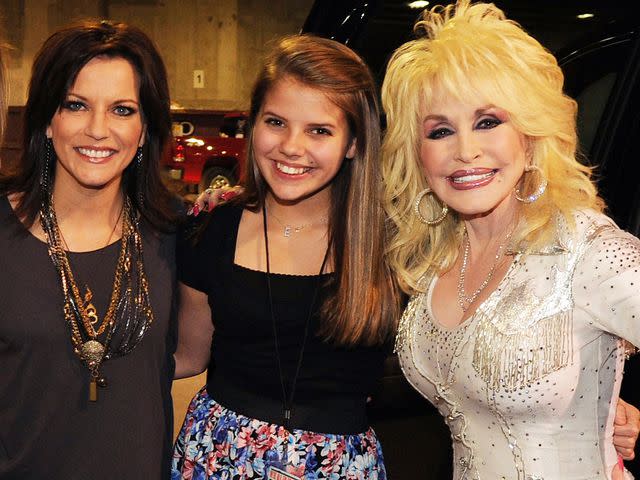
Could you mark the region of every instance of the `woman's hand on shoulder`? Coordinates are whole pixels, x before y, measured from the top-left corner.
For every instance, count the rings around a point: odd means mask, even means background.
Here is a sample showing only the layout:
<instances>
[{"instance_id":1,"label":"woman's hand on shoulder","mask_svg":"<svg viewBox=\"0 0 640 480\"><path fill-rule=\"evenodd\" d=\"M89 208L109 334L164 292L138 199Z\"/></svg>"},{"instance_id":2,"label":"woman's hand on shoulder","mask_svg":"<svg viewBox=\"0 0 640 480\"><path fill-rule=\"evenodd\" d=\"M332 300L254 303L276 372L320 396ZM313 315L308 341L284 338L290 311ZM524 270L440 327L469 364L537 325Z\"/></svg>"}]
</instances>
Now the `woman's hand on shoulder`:
<instances>
[{"instance_id":1,"label":"woman's hand on shoulder","mask_svg":"<svg viewBox=\"0 0 640 480\"><path fill-rule=\"evenodd\" d=\"M187 215L197 216L201 212L211 212L216 206L221 205L242 193L244 190L241 186L237 185L235 186L227 186L219 188L208 188L197 197L192 206L187 212Z\"/></svg>"}]
</instances>

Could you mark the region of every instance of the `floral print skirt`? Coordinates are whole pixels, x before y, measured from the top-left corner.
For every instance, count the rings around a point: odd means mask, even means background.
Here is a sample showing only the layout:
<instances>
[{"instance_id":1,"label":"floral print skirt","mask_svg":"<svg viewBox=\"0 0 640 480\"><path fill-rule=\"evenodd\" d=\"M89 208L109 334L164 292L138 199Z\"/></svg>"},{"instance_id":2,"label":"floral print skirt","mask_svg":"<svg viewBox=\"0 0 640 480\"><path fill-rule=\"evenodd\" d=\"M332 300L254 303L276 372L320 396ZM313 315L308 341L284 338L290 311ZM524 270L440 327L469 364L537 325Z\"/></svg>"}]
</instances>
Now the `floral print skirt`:
<instances>
[{"instance_id":1,"label":"floral print skirt","mask_svg":"<svg viewBox=\"0 0 640 480\"><path fill-rule=\"evenodd\" d=\"M297 478L307 480L325 479L338 480L387 480L381 447L371 427L366 433L352 435L322 434L296 429L289 431L282 426L247 417L236 413L216 403L203 388L194 398L188 408L184 422L174 447L172 466L172 480L227 480L280 479L285 480Z\"/></svg>"}]
</instances>

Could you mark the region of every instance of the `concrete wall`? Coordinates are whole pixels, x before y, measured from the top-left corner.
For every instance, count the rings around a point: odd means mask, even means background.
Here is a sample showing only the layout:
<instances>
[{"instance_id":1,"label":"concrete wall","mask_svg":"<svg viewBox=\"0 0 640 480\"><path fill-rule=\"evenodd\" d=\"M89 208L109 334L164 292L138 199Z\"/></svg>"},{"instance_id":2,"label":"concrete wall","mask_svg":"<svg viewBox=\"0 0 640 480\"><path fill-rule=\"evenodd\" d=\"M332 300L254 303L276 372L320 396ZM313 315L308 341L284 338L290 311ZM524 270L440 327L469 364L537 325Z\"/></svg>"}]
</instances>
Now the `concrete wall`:
<instances>
[{"instance_id":1,"label":"concrete wall","mask_svg":"<svg viewBox=\"0 0 640 480\"><path fill-rule=\"evenodd\" d=\"M304 21L313 0L36 0L0 0L0 31L15 48L10 59L10 105L24 105L33 57L44 40L57 28L76 19L91 17L107 18L135 24L144 30L156 43L166 63L173 102L181 107L191 109L243 109L248 107L248 98L251 86L269 42L280 35L298 32ZM194 86L194 72L201 71L199 89Z\"/></svg>"}]
</instances>

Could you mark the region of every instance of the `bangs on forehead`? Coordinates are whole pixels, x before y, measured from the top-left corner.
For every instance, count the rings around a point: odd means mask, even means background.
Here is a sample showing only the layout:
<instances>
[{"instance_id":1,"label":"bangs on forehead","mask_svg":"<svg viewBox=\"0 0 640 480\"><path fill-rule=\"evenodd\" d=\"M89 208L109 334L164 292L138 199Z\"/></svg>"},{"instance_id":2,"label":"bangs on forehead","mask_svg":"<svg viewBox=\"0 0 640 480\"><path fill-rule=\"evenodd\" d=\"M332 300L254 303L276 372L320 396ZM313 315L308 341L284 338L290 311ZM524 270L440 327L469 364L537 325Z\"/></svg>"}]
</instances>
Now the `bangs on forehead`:
<instances>
[{"instance_id":1,"label":"bangs on forehead","mask_svg":"<svg viewBox=\"0 0 640 480\"><path fill-rule=\"evenodd\" d=\"M464 69L459 65L453 65L451 69L441 66L435 72L431 72L431 78L422 78L422 89L421 108L423 113L427 114L432 111L434 104L439 103L444 99L448 99L473 106L480 106L491 105L502 109L510 113L515 111L516 107L513 100L518 95L514 84L508 76L498 75L488 67Z\"/></svg>"},{"instance_id":2,"label":"bangs on forehead","mask_svg":"<svg viewBox=\"0 0 640 480\"><path fill-rule=\"evenodd\" d=\"M429 42L427 67L421 80L424 95L422 107L427 111L441 98L450 98L470 105L493 105L512 113L520 111L519 99L529 86L527 68L521 59L514 58L514 52L507 48L494 50L496 44L504 45L504 40L492 32L481 31L471 28L443 32L440 37Z\"/></svg>"}]
</instances>

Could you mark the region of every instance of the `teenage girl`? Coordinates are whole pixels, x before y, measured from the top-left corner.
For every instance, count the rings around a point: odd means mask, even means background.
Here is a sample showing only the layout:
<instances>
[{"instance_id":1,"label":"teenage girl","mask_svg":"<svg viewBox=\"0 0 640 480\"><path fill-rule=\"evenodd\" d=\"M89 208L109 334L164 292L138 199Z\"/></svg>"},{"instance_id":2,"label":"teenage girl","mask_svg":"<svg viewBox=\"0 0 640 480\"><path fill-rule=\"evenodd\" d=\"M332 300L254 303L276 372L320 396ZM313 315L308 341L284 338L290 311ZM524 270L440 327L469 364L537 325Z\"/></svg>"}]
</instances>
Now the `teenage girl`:
<instances>
[{"instance_id":1,"label":"teenage girl","mask_svg":"<svg viewBox=\"0 0 640 480\"><path fill-rule=\"evenodd\" d=\"M195 243L186 240L178 252L181 306L176 378L191 376L208 369L207 385L193 399L174 449L173 478L235 478L258 479L333 478L386 479L381 447L365 416L366 400L379 376L398 314L398 292L382 257L384 225L380 198L379 153L379 115L374 82L366 65L353 51L334 41L308 36L295 36L282 39L269 54L252 91L247 178L244 193L209 216Z\"/></svg>"}]
</instances>

